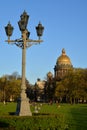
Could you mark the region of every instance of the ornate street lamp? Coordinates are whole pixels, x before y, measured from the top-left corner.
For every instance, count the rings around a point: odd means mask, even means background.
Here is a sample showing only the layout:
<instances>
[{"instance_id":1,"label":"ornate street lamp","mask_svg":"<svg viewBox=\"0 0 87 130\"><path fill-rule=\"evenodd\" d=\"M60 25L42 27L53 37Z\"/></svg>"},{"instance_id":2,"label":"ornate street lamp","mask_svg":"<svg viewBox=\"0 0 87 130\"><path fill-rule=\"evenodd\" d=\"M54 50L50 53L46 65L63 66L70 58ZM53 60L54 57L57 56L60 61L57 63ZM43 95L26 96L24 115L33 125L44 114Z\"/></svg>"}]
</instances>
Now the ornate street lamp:
<instances>
[{"instance_id":1,"label":"ornate street lamp","mask_svg":"<svg viewBox=\"0 0 87 130\"><path fill-rule=\"evenodd\" d=\"M44 41L40 40L40 38L42 35L44 28L40 22L36 28L37 34L37 35L39 38L39 40L35 40L29 39L30 32L27 30L27 26L29 17L29 15L26 15L28 14L24 11L22 15L21 14L20 19L18 23L20 31L21 31L22 35L23 36L19 39L14 40L10 40L10 35L11 37L14 28L11 26L10 21L6 27L5 26L6 35L8 36L8 40L6 40L6 42L14 44L19 47L22 48L22 77L21 88L20 99L18 101L17 106L16 115L23 116L32 116L32 114L30 108L29 99L27 98L26 91L25 75L26 69L26 48L28 48L32 46L33 45L43 42Z\"/></svg>"}]
</instances>

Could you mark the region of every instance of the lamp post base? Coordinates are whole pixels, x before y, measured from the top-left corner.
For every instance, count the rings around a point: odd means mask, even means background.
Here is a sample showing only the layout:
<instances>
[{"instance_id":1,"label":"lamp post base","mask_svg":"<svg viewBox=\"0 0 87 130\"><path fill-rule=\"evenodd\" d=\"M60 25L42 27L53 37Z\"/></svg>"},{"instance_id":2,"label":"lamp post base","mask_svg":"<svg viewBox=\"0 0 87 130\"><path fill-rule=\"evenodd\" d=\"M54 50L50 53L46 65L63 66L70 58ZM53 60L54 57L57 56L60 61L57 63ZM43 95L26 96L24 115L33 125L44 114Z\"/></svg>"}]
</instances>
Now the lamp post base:
<instances>
[{"instance_id":1,"label":"lamp post base","mask_svg":"<svg viewBox=\"0 0 87 130\"><path fill-rule=\"evenodd\" d=\"M29 99L27 97L24 99L19 98L17 104L16 115L21 116L32 116L31 109L30 111L30 106Z\"/></svg>"}]
</instances>

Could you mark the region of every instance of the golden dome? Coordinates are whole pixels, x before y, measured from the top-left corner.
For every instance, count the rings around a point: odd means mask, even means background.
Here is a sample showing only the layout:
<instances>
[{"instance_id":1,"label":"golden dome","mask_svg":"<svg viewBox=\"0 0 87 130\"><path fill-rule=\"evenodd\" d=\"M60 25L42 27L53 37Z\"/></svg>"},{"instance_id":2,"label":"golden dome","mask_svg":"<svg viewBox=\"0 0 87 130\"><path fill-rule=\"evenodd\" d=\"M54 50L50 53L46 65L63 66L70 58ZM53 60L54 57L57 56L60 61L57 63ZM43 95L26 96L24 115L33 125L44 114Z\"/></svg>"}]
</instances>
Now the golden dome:
<instances>
[{"instance_id":1,"label":"golden dome","mask_svg":"<svg viewBox=\"0 0 87 130\"><path fill-rule=\"evenodd\" d=\"M72 65L70 59L66 54L65 49L62 49L62 53L61 56L58 57L57 61L57 65L70 65L71 66Z\"/></svg>"}]
</instances>

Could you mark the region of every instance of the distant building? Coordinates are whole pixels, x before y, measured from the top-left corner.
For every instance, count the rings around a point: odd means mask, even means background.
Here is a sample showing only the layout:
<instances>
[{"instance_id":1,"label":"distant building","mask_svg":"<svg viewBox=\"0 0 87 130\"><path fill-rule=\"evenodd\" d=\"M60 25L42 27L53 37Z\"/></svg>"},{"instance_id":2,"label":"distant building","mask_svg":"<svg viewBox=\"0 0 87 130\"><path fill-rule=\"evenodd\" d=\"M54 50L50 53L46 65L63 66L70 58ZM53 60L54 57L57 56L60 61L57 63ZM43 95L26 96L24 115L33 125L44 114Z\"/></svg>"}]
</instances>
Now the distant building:
<instances>
[{"instance_id":1,"label":"distant building","mask_svg":"<svg viewBox=\"0 0 87 130\"><path fill-rule=\"evenodd\" d=\"M51 81L53 78L53 74L49 71L47 74L47 81Z\"/></svg>"},{"instance_id":2,"label":"distant building","mask_svg":"<svg viewBox=\"0 0 87 130\"><path fill-rule=\"evenodd\" d=\"M65 49L62 49L62 53L58 58L56 64L54 68L54 77L57 81L58 80L62 79L71 68L73 68L73 66L70 59L66 54Z\"/></svg>"},{"instance_id":3,"label":"distant building","mask_svg":"<svg viewBox=\"0 0 87 130\"><path fill-rule=\"evenodd\" d=\"M34 84L36 85L35 90L36 101L43 101L44 97L44 91L45 81L43 81L39 79L36 80L38 81Z\"/></svg>"},{"instance_id":4,"label":"distant building","mask_svg":"<svg viewBox=\"0 0 87 130\"><path fill-rule=\"evenodd\" d=\"M36 83L36 85L37 85L39 89L43 90L44 89L45 81L43 81L39 79L38 79Z\"/></svg>"}]
</instances>

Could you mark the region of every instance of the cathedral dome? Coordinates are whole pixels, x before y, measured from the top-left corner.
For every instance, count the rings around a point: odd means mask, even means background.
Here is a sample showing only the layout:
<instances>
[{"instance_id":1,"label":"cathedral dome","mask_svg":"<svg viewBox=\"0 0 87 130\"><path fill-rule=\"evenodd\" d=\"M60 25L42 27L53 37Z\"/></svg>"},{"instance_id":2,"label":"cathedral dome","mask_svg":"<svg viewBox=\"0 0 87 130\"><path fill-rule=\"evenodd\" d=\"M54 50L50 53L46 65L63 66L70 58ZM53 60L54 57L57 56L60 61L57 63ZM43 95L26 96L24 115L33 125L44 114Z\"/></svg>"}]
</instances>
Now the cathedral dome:
<instances>
[{"instance_id":1,"label":"cathedral dome","mask_svg":"<svg viewBox=\"0 0 87 130\"><path fill-rule=\"evenodd\" d=\"M62 49L62 53L58 58L56 63L58 66L63 65L67 65L72 66L70 59L66 54L65 49Z\"/></svg>"},{"instance_id":2,"label":"cathedral dome","mask_svg":"<svg viewBox=\"0 0 87 130\"><path fill-rule=\"evenodd\" d=\"M49 78L54 76L53 75L51 72L48 72L47 74L47 78L48 76Z\"/></svg>"}]
</instances>

